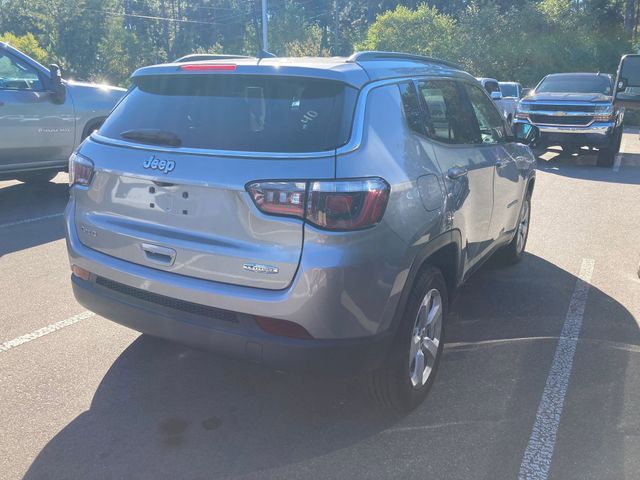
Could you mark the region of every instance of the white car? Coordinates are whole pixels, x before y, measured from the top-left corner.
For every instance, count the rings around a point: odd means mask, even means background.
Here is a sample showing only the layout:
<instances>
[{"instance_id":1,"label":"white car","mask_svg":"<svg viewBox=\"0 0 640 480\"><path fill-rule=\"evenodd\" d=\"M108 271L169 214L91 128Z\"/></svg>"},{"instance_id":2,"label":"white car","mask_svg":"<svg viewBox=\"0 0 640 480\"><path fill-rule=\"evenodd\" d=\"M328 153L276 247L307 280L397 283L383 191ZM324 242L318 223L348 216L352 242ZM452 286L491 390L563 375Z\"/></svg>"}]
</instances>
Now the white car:
<instances>
[{"instance_id":1,"label":"white car","mask_svg":"<svg viewBox=\"0 0 640 480\"><path fill-rule=\"evenodd\" d=\"M503 96L499 82L495 79L482 77L477 79L485 90L488 92L492 99L496 104L509 124L511 124L514 118L518 100L517 98Z\"/></svg>"}]
</instances>

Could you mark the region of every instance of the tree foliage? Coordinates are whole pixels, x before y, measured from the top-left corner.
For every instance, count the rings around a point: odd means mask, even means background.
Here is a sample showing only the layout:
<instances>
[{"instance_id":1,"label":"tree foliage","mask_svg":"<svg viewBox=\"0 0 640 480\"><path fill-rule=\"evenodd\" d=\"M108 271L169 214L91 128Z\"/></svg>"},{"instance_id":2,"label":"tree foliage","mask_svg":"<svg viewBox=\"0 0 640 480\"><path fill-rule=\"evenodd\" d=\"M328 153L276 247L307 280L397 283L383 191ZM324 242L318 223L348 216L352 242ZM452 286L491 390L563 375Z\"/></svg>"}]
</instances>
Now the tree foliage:
<instances>
[{"instance_id":1,"label":"tree foliage","mask_svg":"<svg viewBox=\"0 0 640 480\"><path fill-rule=\"evenodd\" d=\"M395 50L434 56L456 61L473 74L520 81L531 86L549 72L575 70L613 72L621 54L630 52L636 30L636 0L399 0L268 0L269 50L279 55L348 55L356 48ZM172 60L187 53L210 52L254 54L260 49L261 20L259 0L0 0L0 30L12 44L39 60L59 63L67 77L126 84L130 74L139 66Z\"/></svg>"},{"instance_id":2,"label":"tree foliage","mask_svg":"<svg viewBox=\"0 0 640 480\"><path fill-rule=\"evenodd\" d=\"M0 42L8 43L31 57L42 64L46 64L48 60L48 54L39 44L33 34L29 33L19 36L13 34L8 32L0 35Z\"/></svg>"},{"instance_id":3,"label":"tree foliage","mask_svg":"<svg viewBox=\"0 0 640 480\"><path fill-rule=\"evenodd\" d=\"M366 38L358 47L362 50L378 50L410 52L430 56L447 58L455 54L457 46L455 39L456 33L456 24L451 16L439 12L435 7L431 7L426 4L421 4L414 11L401 5L394 10L386 12L377 17L376 21L369 27Z\"/></svg>"}]
</instances>

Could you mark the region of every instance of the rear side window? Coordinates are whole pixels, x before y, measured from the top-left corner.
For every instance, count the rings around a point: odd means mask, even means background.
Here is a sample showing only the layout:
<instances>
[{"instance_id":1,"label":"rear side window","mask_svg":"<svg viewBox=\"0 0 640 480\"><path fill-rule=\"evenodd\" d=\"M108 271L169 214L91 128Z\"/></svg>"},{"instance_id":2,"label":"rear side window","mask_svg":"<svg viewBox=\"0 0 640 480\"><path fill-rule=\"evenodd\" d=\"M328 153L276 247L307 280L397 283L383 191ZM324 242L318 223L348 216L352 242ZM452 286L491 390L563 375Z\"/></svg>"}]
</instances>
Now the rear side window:
<instances>
[{"instance_id":1,"label":"rear side window","mask_svg":"<svg viewBox=\"0 0 640 480\"><path fill-rule=\"evenodd\" d=\"M427 112L427 133L430 137L443 142L453 144L467 144L478 143L477 121L471 109L455 83L449 80L427 80L419 83L419 91L424 100Z\"/></svg>"},{"instance_id":2,"label":"rear side window","mask_svg":"<svg viewBox=\"0 0 640 480\"><path fill-rule=\"evenodd\" d=\"M403 82L398 85L403 103L403 108L406 120L411 129L421 134L426 134L425 124L425 120L416 88L414 82Z\"/></svg>"},{"instance_id":3,"label":"rear side window","mask_svg":"<svg viewBox=\"0 0 640 480\"><path fill-rule=\"evenodd\" d=\"M349 139L357 95L357 90L340 82L299 77L276 77L248 75L163 75L139 77L130 93L116 108L101 127L100 132L103 136L116 139L133 138L130 132L153 131L177 139L176 144L182 147L222 150L266 152L309 152L330 150L345 144Z\"/></svg>"}]
</instances>

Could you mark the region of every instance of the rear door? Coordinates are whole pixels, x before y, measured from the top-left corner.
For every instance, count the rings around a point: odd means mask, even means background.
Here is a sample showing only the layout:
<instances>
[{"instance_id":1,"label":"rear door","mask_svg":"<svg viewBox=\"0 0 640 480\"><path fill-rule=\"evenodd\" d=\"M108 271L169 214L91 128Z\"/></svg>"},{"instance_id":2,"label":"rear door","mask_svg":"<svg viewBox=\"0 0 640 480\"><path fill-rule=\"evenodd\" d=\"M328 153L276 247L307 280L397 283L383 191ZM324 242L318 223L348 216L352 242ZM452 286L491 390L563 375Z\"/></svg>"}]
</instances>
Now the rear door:
<instances>
[{"instance_id":1,"label":"rear door","mask_svg":"<svg viewBox=\"0 0 640 480\"><path fill-rule=\"evenodd\" d=\"M191 277L238 285L281 290L291 283L297 269L303 245L303 220L284 211L280 216L262 214L248 192L247 185L257 181L285 182L298 181L299 191L287 193L278 192L275 202L295 202L304 209L306 179L332 179L335 172L335 147L347 142L357 90L340 83L313 79L252 76L186 75L139 79L136 87L114 111L91 141L84 144L81 153L95 163L96 173L89 189L76 188L76 227L81 241L90 248L127 261ZM266 186L260 195L274 195Z\"/></svg>"},{"instance_id":2,"label":"rear door","mask_svg":"<svg viewBox=\"0 0 640 480\"><path fill-rule=\"evenodd\" d=\"M473 109L480 131L483 149L492 156L494 190L493 195L493 210L489 235L491 239L497 240L515 229L518 216L521 205L522 192L524 183L516 163L510 152L510 147L507 142L507 127L495 105L480 87L464 82L463 87Z\"/></svg>"},{"instance_id":3,"label":"rear door","mask_svg":"<svg viewBox=\"0 0 640 480\"><path fill-rule=\"evenodd\" d=\"M479 148L480 135L472 109L457 81L436 79L418 81L418 87L423 99L427 113L427 135L434 140L433 144L437 161L444 175L448 194L449 209L453 214L449 227L461 230L466 260L466 265L470 267L488 246L489 232L493 202L493 173L494 163L493 152L485 148Z\"/></svg>"},{"instance_id":4,"label":"rear door","mask_svg":"<svg viewBox=\"0 0 640 480\"><path fill-rule=\"evenodd\" d=\"M52 102L51 93L46 91L39 72L29 65L7 52L0 51L0 171L65 165L74 146L75 122L73 107L69 95L62 104Z\"/></svg>"}]
</instances>

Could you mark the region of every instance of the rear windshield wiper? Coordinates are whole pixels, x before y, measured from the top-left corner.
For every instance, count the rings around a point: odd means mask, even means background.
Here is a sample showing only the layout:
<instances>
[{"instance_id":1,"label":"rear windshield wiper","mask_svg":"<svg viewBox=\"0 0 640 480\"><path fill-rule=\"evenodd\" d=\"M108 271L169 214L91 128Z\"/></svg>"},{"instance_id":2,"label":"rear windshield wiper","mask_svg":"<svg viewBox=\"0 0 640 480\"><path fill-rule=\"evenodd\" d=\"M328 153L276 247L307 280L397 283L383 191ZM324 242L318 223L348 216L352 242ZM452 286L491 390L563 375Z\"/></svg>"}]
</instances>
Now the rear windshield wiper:
<instances>
[{"instance_id":1,"label":"rear windshield wiper","mask_svg":"<svg viewBox=\"0 0 640 480\"><path fill-rule=\"evenodd\" d=\"M145 143L161 145L165 145L177 147L181 145L181 140L178 135L172 132L154 129L137 129L135 130L129 130L119 133L121 137L126 139L135 140Z\"/></svg>"}]
</instances>

